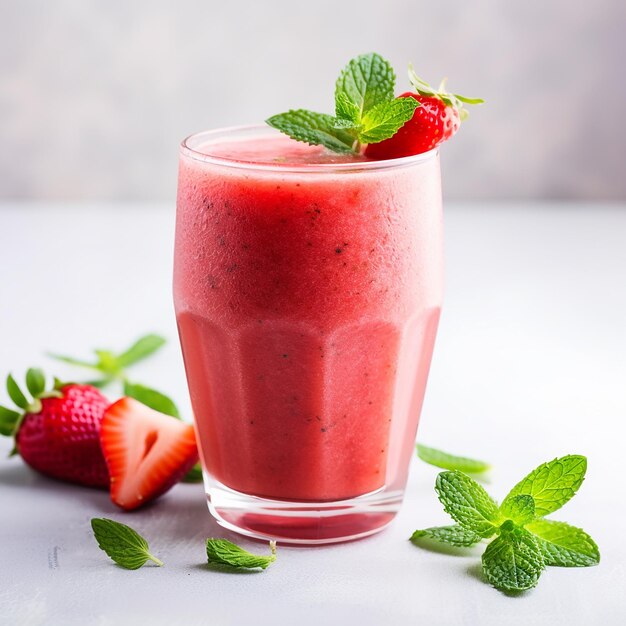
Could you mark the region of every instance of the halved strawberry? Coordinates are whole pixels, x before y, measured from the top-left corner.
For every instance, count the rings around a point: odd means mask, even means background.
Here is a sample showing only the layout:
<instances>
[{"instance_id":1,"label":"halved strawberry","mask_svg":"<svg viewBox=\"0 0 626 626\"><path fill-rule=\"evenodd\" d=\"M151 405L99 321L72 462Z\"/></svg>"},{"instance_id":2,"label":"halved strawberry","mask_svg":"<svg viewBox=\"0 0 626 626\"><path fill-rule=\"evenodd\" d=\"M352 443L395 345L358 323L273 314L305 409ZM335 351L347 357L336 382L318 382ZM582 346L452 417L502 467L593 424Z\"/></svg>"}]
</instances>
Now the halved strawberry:
<instances>
[{"instance_id":1,"label":"halved strawberry","mask_svg":"<svg viewBox=\"0 0 626 626\"><path fill-rule=\"evenodd\" d=\"M129 397L124 397L113 404L106 410L101 426L100 441L109 472L111 484L110 488L111 500L125 510L135 509L163 494L179 481L196 463L198 455L193 426L154 410Z\"/></svg>"}]
</instances>

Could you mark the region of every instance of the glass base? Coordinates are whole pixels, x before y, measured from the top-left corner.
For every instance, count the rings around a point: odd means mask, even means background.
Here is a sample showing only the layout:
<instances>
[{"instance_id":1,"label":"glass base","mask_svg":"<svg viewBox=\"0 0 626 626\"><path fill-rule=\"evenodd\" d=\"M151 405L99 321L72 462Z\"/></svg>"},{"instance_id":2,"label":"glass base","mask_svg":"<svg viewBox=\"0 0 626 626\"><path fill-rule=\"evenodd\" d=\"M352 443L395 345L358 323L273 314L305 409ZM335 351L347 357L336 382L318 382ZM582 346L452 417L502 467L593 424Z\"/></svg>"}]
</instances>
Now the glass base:
<instances>
[{"instance_id":1,"label":"glass base","mask_svg":"<svg viewBox=\"0 0 626 626\"><path fill-rule=\"evenodd\" d=\"M381 530L391 522L399 510L403 497L403 491L389 491L384 488L352 499L330 502L299 502L267 499L237 492L209 478L205 475L205 485L209 509L219 524L232 531L258 539L275 540L285 543L308 545L326 544L353 540L368 536Z\"/></svg>"}]
</instances>

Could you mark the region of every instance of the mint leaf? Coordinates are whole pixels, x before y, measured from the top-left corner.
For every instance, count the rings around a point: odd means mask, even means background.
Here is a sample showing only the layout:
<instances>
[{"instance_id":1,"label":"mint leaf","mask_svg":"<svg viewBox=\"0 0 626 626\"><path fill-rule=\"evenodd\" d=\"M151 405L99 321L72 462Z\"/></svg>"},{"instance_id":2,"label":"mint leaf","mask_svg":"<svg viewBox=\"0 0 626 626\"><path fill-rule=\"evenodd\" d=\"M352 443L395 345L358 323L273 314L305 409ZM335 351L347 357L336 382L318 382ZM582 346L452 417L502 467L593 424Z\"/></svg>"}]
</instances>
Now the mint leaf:
<instances>
[{"instance_id":1,"label":"mint leaf","mask_svg":"<svg viewBox=\"0 0 626 626\"><path fill-rule=\"evenodd\" d=\"M407 97L380 103L364 113L361 119L361 128L358 133L358 138L361 143L376 143L389 138L395 134L412 116L419 103L413 98Z\"/></svg>"},{"instance_id":2,"label":"mint leaf","mask_svg":"<svg viewBox=\"0 0 626 626\"><path fill-rule=\"evenodd\" d=\"M433 527L415 531L409 540L419 546L419 540L423 538L429 539L459 547L469 547L481 541L481 536L459 525L452 525L448 526Z\"/></svg>"},{"instance_id":3,"label":"mint leaf","mask_svg":"<svg viewBox=\"0 0 626 626\"><path fill-rule=\"evenodd\" d=\"M123 369L138 362L146 358L154 353L162 347L167 342L164 338L155 334L149 334L140 338L125 351L116 357L117 364Z\"/></svg>"},{"instance_id":4,"label":"mint leaf","mask_svg":"<svg viewBox=\"0 0 626 626\"><path fill-rule=\"evenodd\" d=\"M492 536L496 531L501 519L497 504L487 493L482 486L465 474L456 470L441 473L437 476L435 489L445 510L455 521L466 529L486 538Z\"/></svg>"},{"instance_id":5,"label":"mint leaf","mask_svg":"<svg viewBox=\"0 0 626 626\"><path fill-rule=\"evenodd\" d=\"M23 409L27 409L29 403L26 397L21 390L19 386L11 374L7 376L6 386L8 394L11 399L18 407Z\"/></svg>"},{"instance_id":6,"label":"mint leaf","mask_svg":"<svg viewBox=\"0 0 626 626\"><path fill-rule=\"evenodd\" d=\"M533 497L528 495L517 495L505 500L500 507L500 512L503 517L510 519L517 525L522 526L532 521L535 517L535 503Z\"/></svg>"},{"instance_id":7,"label":"mint leaf","mask_svg":"<svg viewBox=\"0 0 626 626\"><path fill-rule=\"evenodd\" d=\"M514 487L503 501L502 506L506 506L507 500L518 495L529 495L533 497L535 504L535 517L542 517L553 512L561 507L574 496L584 479L587 466L587 461L584 456L576 455L568 455L540 465Z\"/></svg>"},{"instance_id":8,"label":"mint leaf","mask_svg":"<svg viewBox=\"0 0 626 626\"><path fill-rule=\"evenodd\" d=\"M210 564L226 565L235 568L239 568L252 569L257 568L266 569L272 562L276 560L276 542L270 541L271 554L267 556L254 555L233 543L224 539L210 538L206 540L206 550L208 562Z\"/></svg>"},{"instance_id":9,"label":"mint leaf","mask_svg":"<svg viewBox=\"0 0 626 626\"><path fill-rule=\"evenodd\" d=\"M361 108L356 104L343 92L338 92L335 97L335 110L336 118L335 125L339 124L340 126L345 123L345 127L355 127L360 124L361 116Z\"/></svg>"},{"instance_id":10,"label":"mint leaf","mask_svg":"<svg viewBox=\"0 0 626 626\"><path fill-rule=\"evenodd\" d=\"M295 139L313 145L322 145L336 152L351 152L355 137L348 131L334 127L334 118L330 115L309 111L302 109L297 109L273 116L266 120L266 123Z\"/></svg>"},{"instance_id":11,"label":"mint leaf","mask_svg":"<svg viewBox=\"0 0 626 626\"><path fill-rule=\"evenodd\" d=\"M196 463L182 479L182 482L189 483L195 483L203 481L202 467L201 467L200 463Z\"/></svg>"},{"instance_id":12,"label":"mint leaf","mask_svg":"<svg viewBox=\"0 0 626 626\"><path fill-rule=\"evenodd\" d=\"M505 522L499 536L487 546L482 558L483 571L488 581L496 588L506 591L522 591L535 587L545 566L542 554L536 539L533 535L524 529L517 527L511 522Z\"/></svg>"},{"instance_id":13,"label":"mint leaf","mask_svg":"<svg viewBox=\"0 0 626 626\"><path fill-rule=\"evenodd\" d=\"M137 383L131 383L125 380L124 385L124 394L133 398L153 409L160 412L180 419L180 414L176 405L168 396L156 390Z\"/></svg>"},{"instance_id":14,"label":"mint leaf","mask_svg":"<svg viewBox=\"0 0 626 626\"><path fill-rule=\"evenodd\" d=\"M159 566L164 565L161 561L150 553L148 544L144 538L127 525L105 518L92 518L91 523L94 534L100 548L115 562L126 569L137 569L150 559Z\"/></svg>"},{"instance_id":15,"label":"mint leaf","mask_svg":"<svg viewBox=\"0 0 626 626\"><path fill-rule=\"evenodd\" d=\"M360 55L351 60L341 72L335 86L335 104L337 117L344 117L341 113L347 109L346 103L350 103L354 112L358 112L358 117L346 116L350 119L358 121L364 113L384 101L392 100L394 96L395 75L390 64L378 54L374 53Z\"/></svg>"},{"instance_id":16,"label":"mint leaf","mask_svg":"<svg viewBox=\"0 0 626 626\"><path fill-rule=\"evenodd\" d=\"M122 368L113 352L108 350L93 350L98 358L97 369L106 374L113 377L122 377Z\"/></svg>"},{"instance_id":17,"label":"mint leaf","mask_svg":"<svg viewBox=\"0 0 626 626\"><path fill-rule=\"evenodd\" d=\"M50 353L50 352L46 354L52 359L72 365L85 368L94 369L98 369L97 364L89 362L69 356L55 353Z\"/></svg>"},{"instance_id":18,"label":"mint leaf","mask_svg":"<svg viewBox=\"0 0 626 626\"><path fill-rule=\"evenodd\" d=\"M12 436L16 425L20 417L20 413L11 409L1 406L0 407L0 435L7 436Z\"/></svg>"},{"instance_id":19,"label":"mint leaf","mask_svg":"<svg viewBox=\"0 0 626 626\"><path fill-rule=\"evenodd\" d=\"M562 522L542 519L533 522L525 526L527 530L535 535L544 558L546 565L566 567L584 567L598 564L600 560L600 555L598 547L591 537L581 529Z\"/></svg>"},{"instance_id":20,"label":"mint leaf","mask_svg":"<svg viewBox=\"0 0 626 626\"><path fill-rule=\"evenodd\" d=\"M39 396L45 389L45 377L41 369L33 368L28 368L26 376L26 383L29 393L35 398Z\"/></svg>"},{"instance_id":21,"label":"mint leaf","mask_svg":"<svg viewBox=\"0 0 626 626\"><path fill-rule=\"evenodd\" d=\"M425 462L438 467L449 470L457 470L466 473L482 473L487 471L492 467L487 463L482 461L460 456L452 455L437 449L420 444L417 444L417 454L419 458Z\"/></svg>"}]
</instances>

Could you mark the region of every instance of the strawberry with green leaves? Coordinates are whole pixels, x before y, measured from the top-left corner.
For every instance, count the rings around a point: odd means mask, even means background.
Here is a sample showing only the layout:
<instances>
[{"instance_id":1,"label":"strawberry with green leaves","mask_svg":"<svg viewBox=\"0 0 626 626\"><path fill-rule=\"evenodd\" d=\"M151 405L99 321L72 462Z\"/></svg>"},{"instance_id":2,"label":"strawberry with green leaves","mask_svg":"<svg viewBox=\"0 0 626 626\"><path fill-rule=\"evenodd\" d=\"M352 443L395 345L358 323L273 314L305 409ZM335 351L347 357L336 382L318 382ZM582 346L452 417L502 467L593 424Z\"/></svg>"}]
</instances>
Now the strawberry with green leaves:
<instances>
[{"instance_id":1,"label":"strawberry with green leaves","mask_svg":"<svg viewBox=\"0 0 626 626\"><path fill-rule=\"evenodd\" d=\"M422 153L433 149L450 138L458 131L462 120L466 119L468 114L463 104L480 104L484 100L467 98L458 94L446 93L444 80L436 91L430 85L418 77L410 67L408 76L417 93L407 92L400 95L399 99L409 98L419 102L413 115L392 137L378 143L369 144L365 150L365 155L374 159L383 159L398 158Z\"/></svg>"},{"instance_id":2,"label":"strawberry with green leaves","mask_svg":"<svg viewBox=\"0 0 626 626\"><path fill-rule=\"evenodd\" d=\"M14 453L19 453L25 462L37 471L54 478L93 487L109 488L109 477L105 461L101 450L99 437L100 425L105 411L110 403L98 389L90 385L55 382L52 389L46 389L46 380L42 370L30 368L25 376L30 399L10 374L7 379L7 392L19 410L0 406L0 434L15 437Z\"/></svg>"},{"instance_id":3,"label":"strawberry with green leaves","mask_svg":"<svg viewBox=\"0 0 626 626\"><path fill-rule=\"evenodd\" d=\"M146 385L129 380L127 370L151 356L161 349L166 341L162 336L151 333L140 337L127 348L120 352L108 349L100 349L94 350L95 359L91 360L53 353L51 357L64 363L91 371L95 378L88 382L100 388L112 386L121 388L124 396L133 398L150 408L169 416L180 418L180 413L176 404L170 397L159 391ZM202 470L199 463L193 466L182 478L182 482L189 482L193 483L202 481Z\"/></svg>"}]
</instances>

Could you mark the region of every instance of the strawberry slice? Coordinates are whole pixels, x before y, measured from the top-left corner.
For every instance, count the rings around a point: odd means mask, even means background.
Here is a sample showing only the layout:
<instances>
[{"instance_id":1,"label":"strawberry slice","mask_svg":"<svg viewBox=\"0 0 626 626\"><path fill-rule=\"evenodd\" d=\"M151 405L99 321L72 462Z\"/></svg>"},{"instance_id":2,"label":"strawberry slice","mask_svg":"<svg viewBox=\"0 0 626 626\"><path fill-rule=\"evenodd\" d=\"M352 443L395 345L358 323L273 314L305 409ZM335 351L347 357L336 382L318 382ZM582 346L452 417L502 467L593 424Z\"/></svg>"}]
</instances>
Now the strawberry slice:
<instances>
[{"instance_id":1,"label":"strawberry slice","mask_svg":"<svg viewBox=\"0 0 626 626\"><path fill-rule=\"evenodd\" d=\"M193 426L154 410L129 397L124 397L108 407L101 422L100 441L110 476L110 493L112 501L123 509L130 510L137 508L163 494L179 481L196 463L198 455Z\"/></svg>"}]
</instances>

